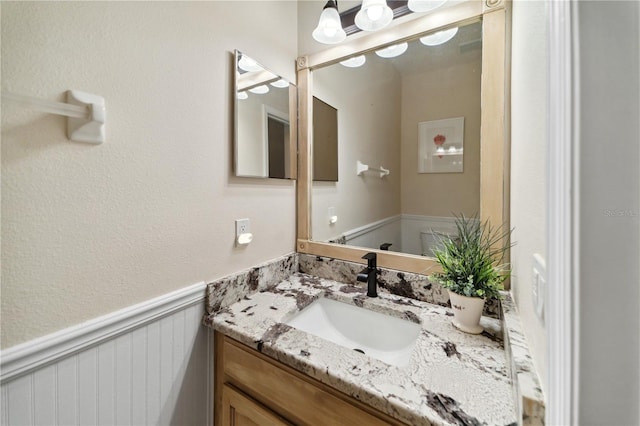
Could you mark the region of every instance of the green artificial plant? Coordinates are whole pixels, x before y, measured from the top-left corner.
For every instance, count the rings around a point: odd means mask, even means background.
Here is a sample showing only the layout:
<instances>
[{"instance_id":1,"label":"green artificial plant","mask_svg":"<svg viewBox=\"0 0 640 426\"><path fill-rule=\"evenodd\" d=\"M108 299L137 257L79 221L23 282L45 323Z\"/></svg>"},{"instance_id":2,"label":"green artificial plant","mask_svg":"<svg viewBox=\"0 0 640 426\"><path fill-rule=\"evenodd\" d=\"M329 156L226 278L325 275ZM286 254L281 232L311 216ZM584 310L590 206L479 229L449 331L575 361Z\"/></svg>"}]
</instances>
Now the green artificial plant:
<instances>
[{"instance_id":1,"label":"green artificial plant","mask_svg":"<svg viewBox=\"0 0 640 426\"><path fill-rule=\"evenodd\" d=\"M442 247L434 249L435 256L443 271L431 274L430 278L444 287L455 293L465 296L483 298L501 298L500 292L503 288L503 283L510 275L510 265L503 262L506 251L514 245L510 243L511 231L503 226L496 228L492 227L488 220L483 222L476 217L468 218L463 215L454 217L458 235L451 237L441 233L436 233Z\"/></svg>"}]
</instances>

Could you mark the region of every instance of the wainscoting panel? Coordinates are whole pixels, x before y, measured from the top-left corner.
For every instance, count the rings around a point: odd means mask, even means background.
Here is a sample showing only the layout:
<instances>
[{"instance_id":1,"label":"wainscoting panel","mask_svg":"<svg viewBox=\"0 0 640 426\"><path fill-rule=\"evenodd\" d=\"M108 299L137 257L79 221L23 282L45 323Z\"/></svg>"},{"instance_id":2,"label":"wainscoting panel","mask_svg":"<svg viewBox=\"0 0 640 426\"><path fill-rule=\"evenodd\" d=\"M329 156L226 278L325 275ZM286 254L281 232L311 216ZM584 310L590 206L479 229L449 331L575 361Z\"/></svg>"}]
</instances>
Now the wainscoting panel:
<instances>
[{"instance_id":1,"label":"wainscoting panel","mask_svg":"<svg viewBox=\"0 0 640 426\"><path fill-rule=\"evenodd\" d=\"M163 316L155 311L153 317L91 346L85 347L76 352L46 361L38 361L38 366L3 380L1 387L1 421L3 426L28 425L207 425L211 418L212 381L209 354L209 330L201 325L204 308L204 285L201 285L198 300L193 299L185 306L184 302L177 308L168 307L170 313Z\"/></svg>"}]
</instances>

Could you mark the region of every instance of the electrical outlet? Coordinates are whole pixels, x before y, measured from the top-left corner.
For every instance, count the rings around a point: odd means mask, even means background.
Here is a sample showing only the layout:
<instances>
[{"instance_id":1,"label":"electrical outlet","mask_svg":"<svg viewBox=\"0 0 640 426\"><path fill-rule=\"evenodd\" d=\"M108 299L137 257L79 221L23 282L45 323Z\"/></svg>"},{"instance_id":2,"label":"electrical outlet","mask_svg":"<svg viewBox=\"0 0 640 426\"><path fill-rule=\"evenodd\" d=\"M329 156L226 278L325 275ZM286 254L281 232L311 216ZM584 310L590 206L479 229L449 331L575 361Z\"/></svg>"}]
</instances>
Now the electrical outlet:
<instances>
[{"instance_id":1,"label":"electrical outlet","mask_svg":"<svg viewBox=\"0 0 640 426\"><path fill-rule=\"evenodd\" d=\"M243 219L236 219L235 223L236 227L236 238L243 234L247 234L250 233L250 220L247 218Z\"/></svg>"}]
</instances>

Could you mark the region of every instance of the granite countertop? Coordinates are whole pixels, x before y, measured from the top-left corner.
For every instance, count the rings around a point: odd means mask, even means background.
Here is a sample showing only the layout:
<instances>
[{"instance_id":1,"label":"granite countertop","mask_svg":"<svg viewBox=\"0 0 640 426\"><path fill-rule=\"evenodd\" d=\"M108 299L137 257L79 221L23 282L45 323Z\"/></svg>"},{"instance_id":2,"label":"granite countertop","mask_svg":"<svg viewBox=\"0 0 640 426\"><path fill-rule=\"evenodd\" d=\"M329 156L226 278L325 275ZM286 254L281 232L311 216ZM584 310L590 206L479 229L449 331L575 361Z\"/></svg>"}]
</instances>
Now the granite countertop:
<instances>
[{"instance_id":1,"label":"granite countertop","mask_svg":"<svg viewBox=\"0 0 640 426\"><path fill-rule=\"evenodd\" d=\"M208 316L204 322L220 332L397 419L413 425L429 424L496 425L516 424L516 417L505 352L503 347L501 321L483 316L481 324L486 330L482 335L470 335L457 330L451 323L452 312L448 308L390 294L380 293L378 298L367 298L365 289L296 272L272 288L246 296L241 300ZM319 297L325 297L420 323L422 328L408 366L404 367L393 366L284 324L294 315Z\"/></svg>"}]
</instances>

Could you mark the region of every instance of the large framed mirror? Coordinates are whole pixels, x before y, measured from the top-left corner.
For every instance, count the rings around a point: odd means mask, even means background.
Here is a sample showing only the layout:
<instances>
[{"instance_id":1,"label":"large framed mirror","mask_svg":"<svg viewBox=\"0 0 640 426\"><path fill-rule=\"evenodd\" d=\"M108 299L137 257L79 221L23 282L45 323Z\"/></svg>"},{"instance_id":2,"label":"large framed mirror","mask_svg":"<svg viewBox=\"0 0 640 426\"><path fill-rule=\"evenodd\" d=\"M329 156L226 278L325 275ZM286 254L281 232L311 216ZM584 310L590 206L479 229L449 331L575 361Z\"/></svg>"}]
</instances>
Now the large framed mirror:
<instances>
[{"instance_id":1,"label":"large framed mirror","mask_svg":"<svg viewBox=\"0 0 640 426\"><path fill-rule=\"evenodd\" d=\"M296 87L285 79L264 67L253 58L242 52L236 50L234 57L235 68L234 91L234 175L241 177L295 179L297 174L297 157L296 153L297 127L296 115L291 113L296 110Z\"/></svg>"},{"instance_id":2,"label":"large framed mirror","mask_svg":"<svg viewBox=\"0 0 640 426\"><path fill-rule=\"evenodd\" d=\"M453 225L453 214L475 215L496 225L508 222L508 142L505 128L506 70L506 3L498 0L476 1L464 1L437 12L414 17L387 30L363 36L315 54L298 58L299 110L298 251L359 262L366 252L376 251L379 266L420 273L430 272L436 267L430 251L433 247L432 231L449 232ZM313 162L312 100L315 95L338 107L341 115L338 134L339 182L313 182L310 167ZM448 29L456 33L451 40L438 46L430 46L428 35ZM407 42L403 55L394 58L382 49ZM365 64L357 68L345 67L344 60L364 56Z\"/></svg>"}]
</instances>

